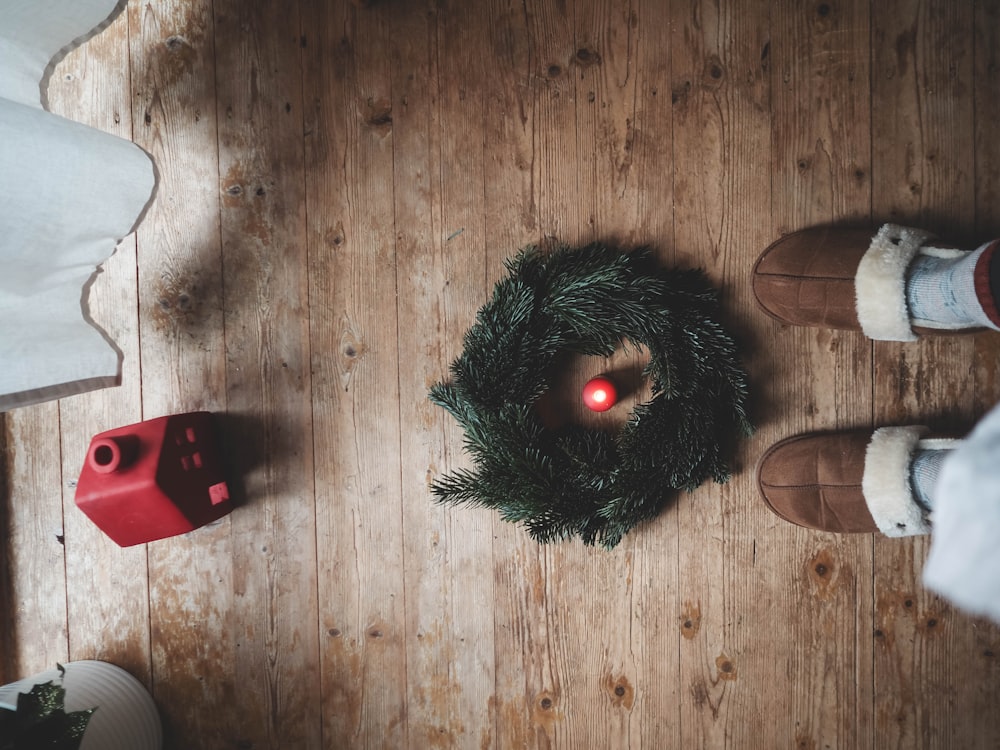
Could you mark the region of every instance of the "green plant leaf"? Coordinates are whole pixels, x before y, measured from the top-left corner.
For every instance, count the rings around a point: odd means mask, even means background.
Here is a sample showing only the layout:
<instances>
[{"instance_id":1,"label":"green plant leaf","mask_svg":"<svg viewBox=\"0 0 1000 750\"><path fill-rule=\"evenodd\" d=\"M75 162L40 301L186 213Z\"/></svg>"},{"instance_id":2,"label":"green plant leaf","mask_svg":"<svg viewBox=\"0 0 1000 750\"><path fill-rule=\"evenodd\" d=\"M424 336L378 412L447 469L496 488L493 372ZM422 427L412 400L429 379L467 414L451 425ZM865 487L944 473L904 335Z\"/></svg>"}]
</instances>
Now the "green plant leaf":
<instances>
[{"instance_id":1,"label":"green plant leaf","mask_svg":"<svg viewBox=\"0 0 1000 750\"><path fill-rule=\"evenodd\" d=\"M29 692L18 695L16 711L0 710L0 750L78 750L95 708L67 713L64 709L65 691L61 684L50 681L34 685ZM65 668L57 664L61 676L65 674Z\"/></svg>"}]
</instances>

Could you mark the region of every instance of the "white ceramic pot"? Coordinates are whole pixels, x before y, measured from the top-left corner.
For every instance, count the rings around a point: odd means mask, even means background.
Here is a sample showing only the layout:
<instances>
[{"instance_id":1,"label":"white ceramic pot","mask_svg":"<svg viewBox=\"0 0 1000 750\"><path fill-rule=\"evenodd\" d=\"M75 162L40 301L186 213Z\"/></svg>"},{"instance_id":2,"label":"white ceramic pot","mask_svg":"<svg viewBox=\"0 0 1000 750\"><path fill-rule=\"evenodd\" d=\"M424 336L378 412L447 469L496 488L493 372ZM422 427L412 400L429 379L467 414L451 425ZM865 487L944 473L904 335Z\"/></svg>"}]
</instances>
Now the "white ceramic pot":
<instances>
[{"instance_id":1,"label":"white ceramic pot","mask_svg":"<svg viewBox=\"0 0 1000 750\"><path fill-rule=\"evenodd\" d=\"M156 706L143 684L123 669L107 662L86 660L66 663L62 684L66 691L65 708L67 712L97 707L85 732L80 750L159 750L162 746L162 726ZM35 684L59 680L59 670L53 669L16 682L0 687L0 708L16 709L17 694L29 692Z\"/></svg>"}]
</instances>

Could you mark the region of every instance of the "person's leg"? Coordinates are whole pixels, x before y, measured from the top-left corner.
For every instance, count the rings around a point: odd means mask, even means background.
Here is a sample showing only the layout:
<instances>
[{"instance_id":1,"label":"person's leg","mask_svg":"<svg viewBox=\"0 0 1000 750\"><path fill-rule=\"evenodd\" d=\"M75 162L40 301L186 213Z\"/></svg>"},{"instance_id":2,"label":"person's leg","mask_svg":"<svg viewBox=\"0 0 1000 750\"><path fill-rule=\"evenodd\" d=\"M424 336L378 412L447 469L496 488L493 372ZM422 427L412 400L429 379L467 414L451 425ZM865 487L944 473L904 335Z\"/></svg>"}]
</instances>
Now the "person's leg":
<instances>
[{"instance_id":1,"label":"person's leg","mask_svg":"<svg viewBox=\"0 0 1000 750\"><path fill-rule=\"evenodd\" d=\"M997 242L993 241L963 256L949 258L930 255L917 255L907 268L905 286L906 302L914 325L937 326L943 325L951 329L967 327L985 327L1000 331L1000 314L997 309L997 293L1000 289L1000 254L996 253Z\"/></svg>"},{"instance_id":2,"label":"person's leg","mask_svg":"<svg viewBox=\"0 0 1000 750\"><path fill-rule=\"evenodd\" d=\"M915 500L928 511L933 511L936 486L939 478L942 465L952 450L946 449L923 449L918 447L913 454L909 469L909 477Z\"/></svg>"},{"instance_id":3,"label":"person's leg","mask_svg":"<svg viewBox=\"0 0 1000 750\"><path fill-rule=\"evenodd\" d=\"M1000 623L1000 405L982 419L966 440L947 456L933 491L932 538L931 549L923 574L924 584L958 606L974 614L988 616Z\"/></svg>"}]
</instances>

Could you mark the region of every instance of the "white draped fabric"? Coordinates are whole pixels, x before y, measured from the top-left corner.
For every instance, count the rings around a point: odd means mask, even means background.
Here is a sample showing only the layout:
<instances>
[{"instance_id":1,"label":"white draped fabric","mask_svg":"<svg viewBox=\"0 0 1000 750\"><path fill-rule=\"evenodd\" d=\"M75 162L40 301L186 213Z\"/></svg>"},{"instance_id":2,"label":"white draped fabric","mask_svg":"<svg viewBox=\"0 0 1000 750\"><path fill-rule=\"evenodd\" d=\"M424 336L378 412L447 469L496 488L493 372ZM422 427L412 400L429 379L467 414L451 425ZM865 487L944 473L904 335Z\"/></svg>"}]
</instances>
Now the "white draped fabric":
<instances>
[{"instance_id":1,"label":"white draped fabric","mask_svg":"<svg viewBox=\"0 0 1000 750\"><path fill-rule=\"evenodd\" d=\"M997 459L1000 454L1000 406L996 406L979 423L969 437L945 459L934 494L933 525L931 549L923 574L925 584L958 606L975 615L986 616L1000 624L1000 472L997 468Z\"/></svg>"},{"instance_id":2,"label":"white draped fabric","mask_svg":"<svg viewBox=\"0 0 1000 750\"><path fill-rule=\"evenodd\" d=\"M118 383L122 356L111 340L87 319L87 288L99 265L111 255L118 242L131 232L152 195L155 183L154 166L149 156L132 143L45 111L43 88L52 62L105 26L125 5L114 0L0 0L0 262L0 411Z\"/></svg>"}]
</instances>

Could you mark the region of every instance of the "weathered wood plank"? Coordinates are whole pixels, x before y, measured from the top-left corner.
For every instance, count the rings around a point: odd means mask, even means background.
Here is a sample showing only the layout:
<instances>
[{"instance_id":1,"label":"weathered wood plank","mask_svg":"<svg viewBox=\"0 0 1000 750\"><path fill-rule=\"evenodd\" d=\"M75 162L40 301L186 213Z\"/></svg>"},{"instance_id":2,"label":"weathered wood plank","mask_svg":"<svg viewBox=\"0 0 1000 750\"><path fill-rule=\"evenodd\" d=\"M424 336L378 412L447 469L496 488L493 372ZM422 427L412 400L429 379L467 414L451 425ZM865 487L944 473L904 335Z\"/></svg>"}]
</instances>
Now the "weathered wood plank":
<instances>
[{"instance_id":1,"label":"weathered wood plank","mask_svg":"<svg viewBox=\"0 0 1000 750\"><path fill-rule=\"evenodd\" d=\"M12 653L4 653L2 661L6 679L16 680L49 669L69 656L63 511L62 502L58 402L49 402L5 413L5 453L3 467L7 480L6 507L3 551L8 601L1 603L9 605L7 639L13 646Z\"/></svg>"},{"instance_id":2,"label":"weathered wood plank","mask_svg":"<svg viewBox=\"0 0 1000 750\"><path fill-rule=\"evenodd\" d=\"M379 5L357 8L320 1L303 4L306 123L307 195L316 493L324 744L337 747L407 747L407 742L403 543L400 464L399 375L398 345L393 204L393 126L390 23L396 11Z\"/></svg>"},{"instance_id":3,"label":"weathered wood plank","mask_svg":"<svg viewBox=\"0 0 1000 750\"><path fill-rule=\"evenodd\" d=\"M643 61L638 56L641 38L639 8L626 0L580 0L574 10L575 50L568 66L576 81L576 127L578 136L577 163L579 191L579 215L591 234L602 240L628 246L647 241L638 222L640 183L635 165L635 151L640 134L636 123L639 105L638 72ZM650 128L666 127L669 141L669 123L649 123ZM648 31L655 32L655 17L650 17ZM671 166L668 162L660 165L667 172ZM645 136L656 138L655 130Z\"/></svg>"},{"instance_id":4,"label":"weathered wood plank","mask_svg":"<svg viewBox=\"0 0 1000 750\"><path fill-rule=\"evenodd\" d=\"M157 165L158 187L155 199L137 233L143 419L196 410L222 412L226 409L222 263L219 233L219 186L215 75L215 36L210 3L130 4L134 140L151 153ZM237 656L233 619L233 571L230 518L223 519L212 528L156 542L148 546L150 640L154 695L162 711L167 747L198 748L237 742L242 721L230 712L236 687L232 668Z\"/></svg>"},{"instance_id":5,"label":"weathered wood plank","mask_svg":"<svg viewBox=\"0 0 1000 750\"><path fill-rule=\"evenodd\" d=\"M646 686L636 652L642 632L633 628L638 563L644 557L643 544L646 533L655 533L655 523L646 528L634 532L612 551L584 546L577 541L555 547L550 599L556 606L556 629L572 636L559 646L564 655L563 678L565 685L567 725L560 734L565 747L627 747L640 736L638 715L633 714L637 689ZM628 181L632 175L637 79L634 75L637 11L627 3L579 1L572 8L573 38L567 70L574 80L576 199L579 243L603 240L629 246L640 228L635 225L636 193ZM607 359L586 356L568 363L576 377L569 378L569 399L561 399L571 421L594 427L620 430L632 405L628 399L599 417L586 410L578 395L588 378L615 369ZM585 609L569 604L575 601L589 601L592 605ZM568 387L561 378L552 388ZM629 361L640 356L636 353L620 358Z\"/></svg>"},{"instance_id":6,"label":"weathered wood plank","mask_svg":"<svg viewBox=\"0 0 1000 750\"><path fill-rule=\"evenodd\" d=\"M876 216L939 232L954 242L969 243L975 222L973 63L971 44L974 20L972 5L901 0L873 5L873 210ZM968 669L983 660L976 624L921 587L920 574L929 544L927 538L899 541L877 539L875 550L875 647L876 734L882 747L942 746L987 747L996 745L1000 729L991 713L997 694L994 684L967 679ZM878 423L927 424L936 430L962 432L972 425L975 381L968 366L941 366L945 363L974 363L974 341L959 337L942 337L907 345L875 345L875 416Z\"/></svg>"},{"instance_id":7,"label":"weathered wood plank","mask_svg":"<svg viewBox=\"0 0 1000 750\"><path fill-rule=\"evenodd\" d=\"M973 68L975 120L975 195L976 229L980 239L989 239L1000 235L1000 148L1000 143L995 137L995 126L1000 116L1000 103L996 95L1000 82L1000 5L996 2L980 2L975 4L973 47L974 51Z\"/></svg>"},{"instance_id":8,"label":"weathered wood plank","mask_svg":"<svg viewBox=\"0 0 1000 750\"><path fill-rule=\"evenodd\" d=\"M1000 87L1000 4L992 1L975 4L973 48L975 135L974 153L975 161L975 220L976 242L987 241L1000 237L1000 142L995 136L995 127L1000 118L1000 102L996 94ZM996 366L1000 358L1000 337L991 333L976 337L975 346L975 371L976 415L984 414L1000 401L1000 369Z\"/></svg>"},{"instance_id":9,"label":"weathered wood plank","mask_svg":"<svg viewBox=\"0 0 1000 750\"><path fill-rule=\"evenodd\" d=\"M463 2L418 6L393 19L393 106L394 182L413 188L395 193L397 305L399 324L399 399L401 423L415 427L401 445L407 636L407 697L408 743L410 747L492 747L491 701L494 691L492 516L485 510L447 509L433 504L427 482L466 463L458 424L426 399L429 385L448 376L448 364L460 351L465 330L485 296L486 229L483 202L483 94L488 68L480 55L489 31L484 16Z\"/></svg>"},{"instance_id":10,"label":"weathered wood plank","mask_svg":"<svg viewBox=\"0 0 1000 750\"><path fill-rule=\"evenodd\" d=\"M727 96L718 94L723 75L722 56L731 54L725 45L724 9L711 8L708 3L691 3L676 17L671 39L674 166L674 255L680 264L710 268L718 279L719 225L729 219L722 193L727 175L723 130L732 114ZM721 585L707 585L707 581L723 581L725 533L720 524L723 506L721 494L713 488L683 497L677 509L679 567L686 572L680 583L682 641L680 645L680 718L681 744L695 747L724 746L733 681L725 678L732 673L732 650L725 633L724 596ZM721 664L729 665L727 672L722 672Z\"/></svg>"},{"instance_id":11,"label":"weathered wood plank","mask_svg":"<svg viewBox=\"0 0 1000 750\"><path fill-rule=\"evenodd\" d=\"M498 637L498 650L504 646L508 634L527 641L531 648L508 654L511 661L498 666L498 680L508 681L507 670L519 671L524 689L522 705L506 704L517 729L509 728L513 738L520 733L530 747L581 747L589 744L581 739L592 736L585 707L597 688L594 680L574 684L569 679L576 666L571 661L584 644L574 643L579 634L566 619L568 608L555 591L561 579L583 582L579 567L587 552L578 544L539 546L521 529L504 528L501 533L503 551L496 556L502 578L515 583L510 599L499 606L503 621L518 623L514 632ZM544 245L577 244L590 234L579 222L575 158L577 153L574 56L576 52L572 5L543 3L525 8L524 24L529 46L527 74L528 94L525 102L532 132L530 165L536 242ZM504 248L508 255L516 249Z\"/></svg>"},{"instance_id":12,"label":"weathered wood plank","mask_svg":"<svg viewBox=\"0 0 1000 750\"><path fill-rule=\"evenodd\" d=\"M578 140L576 128L576 50L573 7L564 3L541 3L528 9L527 21L533 46L530 55L532 66L529 79L533 93L532 112L535 136L532 164L540 242L576 245L592 234L579 220L579 194L576 163Z\"/></svg>"},{"instance_id":13,"label":"weathered wood plank","mask_svg":"<svg viewBox=\"0 0 1000 750\"><path fill-rule=\"evenodd\" d=\"M764 69L768 39L768 3L733 6L698 1L677 9L672 37L674 125L674 242L679 263L702 267L722 290L722 299L734 321L751 313L746 274L754 257L770 235L770 176L759 166L770 162L769 82ZM750 446L744 445L738 458L744 464L727 486L708 485L681 499L678 507L682 616L680 687L681 745L717 747L755 742L767 747L788 744L790 695L761 687L777 685L785 677L781 654L760 647L760 633L775 631L775 608L781 606L784 594L755 576L762 510L752 503Z\"/></svg>"},{"instance_id":14,"label":"weathered wood plank","mask_svg":"<svg viewBox=\"0 0 1000 750\"><path fill-rule=\"evenodd\" d=\"M311 371L309 249L303 144L304 102L302 67L304 29L299 4L281 1L245 3L237 1L212 3L215 33L222 253L225 283L226 403L229 412L247 423L234 447L257 460L244 475L248 511L232 515L233 603L237 654L232 672L236 687L232 710L241 717L241 741L255 746L322 747L319 643L317 609L317 552Z\"/></svg>"},{"instance_id":15,"label":"weathered wood plank","mask_svg":"<svg viewBox=\"0 0 1000 750\"><path fill-rule=\"evenodd\" d=\"M975 52L973 61L974 81L975 141L974 145L976 242L987 241L1000 237L1000 143L996 137L995 125L1000 119L1000 101L996 94L1000 87L1000 4L993 2L975 3L973 48ZM1000 403L1000 369L996 366L1000 358L1000 336L992 332L976 336L975 344L975 416L983 415ZM973 625L967 637L967 655L970 673L987 674L994 670L1000 650L1000 628L994 623L979 621ZM994 684L983 697L984 701L997 699L998 689ZM1000 732L995 723L985 733L987 742Z\"/></svg>"},{"instance_id":16,"label":"weathered wood plank","mask_svg":"<svg viewBox=\"0 0 1000 750\"><path fill-rule=\"evenodd\" d=\"M399 423L416 426L419 432L400 442L404 570L402 580L405 597L407 747L456 747L463 733L477 730L477 723L463 724L455 708L466 687L475 692L477 675L472 674L467 684L456 683L454 671L465 645L453 613L460 608L464 592L452 590L452 540L448 510L431 504L426 487L440 473L450 468L446 418L426 400L427 387L446 373L445 347L454 281L458 295L466 288L468 267L476 258L446 253L442 236L443 172L455 167L472 171L482 154L458 154L458 163L446 163L442 148L452 149L455 141L476 133L475 115L452 132L454 124L442 101L445 84L453 88L446 96L457 97L460 86L465 92L467 70L448 82L439 80L439 68L454 74L441 59L444 19L452 10L416 3L406 12L397 14L392 23L392 102L393 182L410 186L394 195L399 375ZM467 249L480 238L474 224L456 238Z\"/></svg>"},{"instance_id":17,"label":"weathered wood plank","mask_svg":"<svg viewBox=\"0 0 1000 750\"><path fill-rule=\"evenodd\" d=\"M869 49L858 41L870 37L868 2L815 5L782 3L771 13L771 40L766 63L772 82L772 218L778 234L812 225L867 224L871 198ZM795 724L777 744L795 743L797 747L874 747L872 712L872 542L870 536L839 536L800 530L767 513L763 521L768 531L757 539L759 552L755 569L771 581L769 597L783 614L774 638L786 644L787 685L782 688ZM765 400L777 410L779 419L765 419L758 437L760 449L799 432L870 427L871 420L871 344L861 334L778 326L757 312L768 346L752 359L755 372L770 371Z\"/></svg>"},{"instance_id":18,"label":"weathered wood plank","mask_svg":"<svg viewBox=\"0 0 1000 750\"><path fill-rule=\"evenodd\" d=\"M486 268L491 283L504 275L503 261L522 247L541 242L544 229L540 226L538 168L536 91L545 72L536 40L535 6L506 0L490 0L484 13L491 32L489 52L493 71L485 87L488 114L484 126L484 193L486 224L488 230ZM495 519L494 525L495 652L496 693L494 701L494 747L545 748L561 711L553 669L554 637L547 610L544 550L529 540L522 529Z\"/></svg>"},{"instance_id":19,"label":"weathered wood plank","mask_svg":"<svg viewBox=\"0 0 1000 750\"><path fill-rule=\"evenodd\" d=\"M75 483L82 469L91 438L95 433L141 421L141 370L140 366L136 244L134 235L126 239L103 265L89 292L87 308L97 325L103 329L123 353L121 386L84 394L60 401L60 422L70 659L103 659L121 666L151 687L147 554L144 546L121 549L74 506ZM131 138L133 127L129 59L129 17L123 12L110 27L64 58L49 81L48 100L51 111L124 138Z\"/></svg>"},{"instance_id":20,"label":"weathered wood plank","mask_svg":"<svg viewBox=\"0 0 1000 750\"><path fill-rule=\"evenodd\" d=\"M633 747L644 742L671 745L679 738L679 711L666 708L678 703L677 614L680 608L676 587L676 519L671 508L664 516L635 530L613 551L583 547L577 543L559 548L558 570L568 566L571 574L554 578L552 600L560 602L558 628L574 635L562 648L566 654L565 678L572 701L568 708L567 746ZM641 4L582 0L573 7L574 45L569 68L575 79L577 200L581 242L605 241L627 250L646 244L660 250L670 237L671 210L664 204L648 229L641 221L644 189L640 176L672 174L671 153L656 146L671 141L668 97L658 100L649 87L669 88L668 74L640 89L640 73L646 65L669 69L666 40L666 3ZM621 429L635 403L651 397L648 383L603 416L594 415L580 405L579 393L588 377L622 368L640 372L646 357L631 347L609 359L578 358L569 362L576 377L558 380L552 387L568 389L570 397L560 401L576 422L612 430ZM587 609L567 605L575 600L593 602ZM653 691L659 696L655 708L646 701Z\"/></svg>"},{"instance_id":21,"label":"weathered wood plank","mask_svg":"<svg viewBox=\"0 0 1000 750\"><path fill-rule=\"evenodd\" d=\"M680 535L677 508L672 506L648 526L635 530L635 552L631 598L621 604L632 611L628 646L635 675L631 691L616 682L608 683L606 697L619 715L632 703L628 735L629 747L656 748L681 746L680 704L683 687L680 682L681 636L685 632L679 566ZM674 168L672 103L670 95L672 68L671 47L671 20L677 11L676 3L655 0L637 4L627 18L633 47L627 76L635 78L635 102L631 119L632 139L623 155L623 165L631 156L624 193L603 191L615 209L606 215L603 235L610 223L629 245L649 245L665 265L674 263L673 233L674 219L672 200ZM625 224L615 218L625 202L635 204L634 213L622 211ZM652 396L647 387L638 396L640 400ZM604 168L615 173L607 159Z\"/></svg>"},{"instance_id":22,"label":"weathered wood plank","mask_svg":"<svg viewBox=\"0 0 1000 750\"><path fill-rule=\"evenodd\" d=\"M3 536L5 547L0 557L0 683L4 684L18 679L17 672L18 647L17 642L17 628L19 624L19 615L14 604L15 596L13 583L16 558L10 541L13 535L8 503L8 499L12 497L11 489L12 471L11 460L14 449L8 427L11 418L5 413L0 413L0 487L0 532Z\"/></svg>"}]
</instances>

